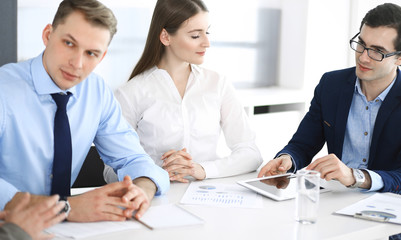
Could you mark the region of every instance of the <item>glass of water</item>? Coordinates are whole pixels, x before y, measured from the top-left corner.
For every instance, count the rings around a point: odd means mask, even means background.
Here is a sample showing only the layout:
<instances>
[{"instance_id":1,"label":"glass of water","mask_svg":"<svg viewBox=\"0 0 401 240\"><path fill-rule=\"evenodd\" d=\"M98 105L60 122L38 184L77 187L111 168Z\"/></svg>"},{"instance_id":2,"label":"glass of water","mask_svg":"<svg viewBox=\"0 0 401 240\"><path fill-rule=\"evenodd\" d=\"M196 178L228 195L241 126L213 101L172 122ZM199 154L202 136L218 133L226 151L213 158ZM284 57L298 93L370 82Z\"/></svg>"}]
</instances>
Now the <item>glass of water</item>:
<instances>
[{"instance_id":1,"label":"glass of water","mask_svg":"<svg viewBox=\"0 0 401 240\"><path fill-rule=\"evenodd\" d=\"M297 192L295 201L296 203L296 220L303 224L314 224L317 220L318 208L319 204L320 186L320 174L318 171L308 170L300 170L296 172L297 184Z\"/></svg>"}]
</instances>

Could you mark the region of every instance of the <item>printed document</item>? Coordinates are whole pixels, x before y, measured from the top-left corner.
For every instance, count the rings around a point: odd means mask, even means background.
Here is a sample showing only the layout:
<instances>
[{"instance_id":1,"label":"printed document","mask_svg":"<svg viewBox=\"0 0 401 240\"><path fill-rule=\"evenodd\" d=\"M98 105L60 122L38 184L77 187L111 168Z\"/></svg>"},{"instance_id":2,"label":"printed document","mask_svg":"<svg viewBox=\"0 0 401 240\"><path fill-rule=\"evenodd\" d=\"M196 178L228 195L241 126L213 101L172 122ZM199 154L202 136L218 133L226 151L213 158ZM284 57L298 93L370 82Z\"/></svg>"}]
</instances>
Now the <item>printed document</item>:
<instances>
[{"instance_id":1,"label":"printed document","mask_svg":"<svg viewBox=\"0 0 401 240\"><path fill-rule=\"evenodd\" d=\"M335 212L337 214L347 215L359 218L375 221L396 223L401 225L401 196L396 194L390 193L375 193L375 194L367 198L357 202L351 205L340 210Z\"/></svg>"},{"instance_id":2,"label":"printed document","mask_svg":"<svg viewBox=\"0 0 401 240\"><path fill-rule=\"evenodd\" d=\"M248 189L242 187L236 184L218 184L216 183L210 184L200 181L198 182L193 182L190 184L180 202L182 204L205 205L211 206L226 207L251 208L263 208L262 197L255 192Z\"/></svg>"}]
</instances>

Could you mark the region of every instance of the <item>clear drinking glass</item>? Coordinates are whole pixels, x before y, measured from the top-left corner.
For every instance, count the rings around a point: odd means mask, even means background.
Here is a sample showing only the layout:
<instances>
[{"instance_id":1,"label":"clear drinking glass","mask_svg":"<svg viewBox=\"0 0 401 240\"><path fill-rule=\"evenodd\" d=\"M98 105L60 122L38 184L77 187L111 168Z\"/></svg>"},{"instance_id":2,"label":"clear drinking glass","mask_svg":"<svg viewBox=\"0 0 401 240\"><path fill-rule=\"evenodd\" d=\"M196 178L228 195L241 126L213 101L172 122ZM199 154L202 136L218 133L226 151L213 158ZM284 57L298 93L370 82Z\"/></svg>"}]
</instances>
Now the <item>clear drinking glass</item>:
<instances>
[{"instance_id":1,"label":"clear drinking glass","mask_svg":"<svg viewBox=\"0 0 401 240\"><path fill-rule=\"evenodd\" d=\"M317 220L317 216L319 203L320 187L320 173L316 171L310 170L300 170L296 172L297 184L297 192L295 201L296 203L296 220L303 224L314 224Z\"/></svg>"}]
</instances>

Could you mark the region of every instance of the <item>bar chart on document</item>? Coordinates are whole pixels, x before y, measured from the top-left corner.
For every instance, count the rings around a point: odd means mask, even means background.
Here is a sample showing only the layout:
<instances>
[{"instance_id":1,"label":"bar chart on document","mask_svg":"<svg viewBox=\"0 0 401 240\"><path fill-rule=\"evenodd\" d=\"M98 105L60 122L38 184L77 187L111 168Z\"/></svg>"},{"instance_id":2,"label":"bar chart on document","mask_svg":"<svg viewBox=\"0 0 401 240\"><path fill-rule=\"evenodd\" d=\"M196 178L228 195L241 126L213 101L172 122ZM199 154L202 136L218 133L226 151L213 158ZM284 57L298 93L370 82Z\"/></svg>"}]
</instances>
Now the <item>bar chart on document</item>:
<instances>
[{"instance_id":1,"label":"bar chart on document","mask_svg":"<svg viewBox=\"0 0 401 240\"><path fill-rule=\"evenodd\" d=\"M262 201L261 196L252 191L241 187L234 184L207 184L204 182L192 182L187 189L185 193L180 202L182 204L205 205L212 206L229 207L252 208L262 208Z\"/></svg>"}]
</instances>

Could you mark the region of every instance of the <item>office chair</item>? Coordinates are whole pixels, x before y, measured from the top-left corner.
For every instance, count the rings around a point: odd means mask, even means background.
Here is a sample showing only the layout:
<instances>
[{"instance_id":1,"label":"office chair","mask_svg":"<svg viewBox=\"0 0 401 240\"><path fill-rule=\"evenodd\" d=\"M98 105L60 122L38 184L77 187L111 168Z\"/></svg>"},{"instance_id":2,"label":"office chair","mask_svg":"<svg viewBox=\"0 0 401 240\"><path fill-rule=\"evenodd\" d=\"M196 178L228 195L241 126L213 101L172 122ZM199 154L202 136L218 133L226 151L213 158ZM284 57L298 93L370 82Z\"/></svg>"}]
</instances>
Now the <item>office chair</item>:
<instances>
[{"instance_id":1,"label":"office chair","mask_svg":"<svg viewBox=\"0 0 401 240\"><path fill-rule=\"evenodd\" d=\"M99 155L96 149L96 147L92 146L91 147L86 158L80 171L77 178L72 187L74 188L85 187L96 187L105 185L106 183L103 176L104 164Z\"/></svg>"}]
</instances>

